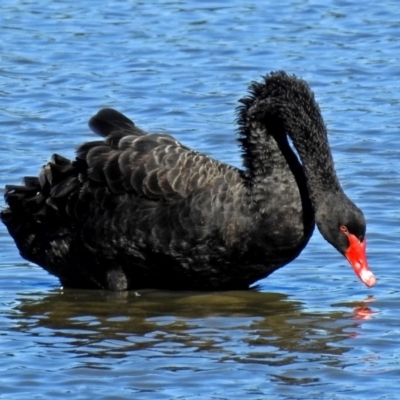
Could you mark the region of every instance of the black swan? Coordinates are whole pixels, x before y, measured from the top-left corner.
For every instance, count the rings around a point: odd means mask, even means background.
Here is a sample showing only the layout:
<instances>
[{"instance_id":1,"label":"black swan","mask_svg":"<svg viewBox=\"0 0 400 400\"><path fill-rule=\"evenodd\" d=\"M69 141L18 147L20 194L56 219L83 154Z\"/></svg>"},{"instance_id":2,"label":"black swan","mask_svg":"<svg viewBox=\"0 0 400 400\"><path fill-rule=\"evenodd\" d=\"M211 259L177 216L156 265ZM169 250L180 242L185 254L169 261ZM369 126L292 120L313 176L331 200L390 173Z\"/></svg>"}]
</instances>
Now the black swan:
<instances>
[{"instance_id":1,"label":"black swan","mask_svg":"<svg viewBox=\"0 0 400 400\"><path fill-rule=\"evenodd\" d=\"M359 278L370 288L377 281L369 269L366 257L365 220L362 212L343 192L335 172L324 123L318 106L306 82L280 71L269 74L259 83L251 83L249 95L242 99L238 111L239 139L243 151L244 169L240 170L192 150L166 134L148 134L135 126L131 120L115 110L103 109L89 121L90 129L104 138L79 146L75 160L71 161L59 155L53 155L51 161L40 170L39 177L24 177L24 186L6 185L5 198L8 206L1 214L1 219L14 239L22 257L39 265L59 278L65 287L123 290L146 288L201 290L244 289L296 258L309 241L316 223L323 237L347 258ZM297 152L298 157L288 142L288 135Z\"/></svg>"}]
</instances>

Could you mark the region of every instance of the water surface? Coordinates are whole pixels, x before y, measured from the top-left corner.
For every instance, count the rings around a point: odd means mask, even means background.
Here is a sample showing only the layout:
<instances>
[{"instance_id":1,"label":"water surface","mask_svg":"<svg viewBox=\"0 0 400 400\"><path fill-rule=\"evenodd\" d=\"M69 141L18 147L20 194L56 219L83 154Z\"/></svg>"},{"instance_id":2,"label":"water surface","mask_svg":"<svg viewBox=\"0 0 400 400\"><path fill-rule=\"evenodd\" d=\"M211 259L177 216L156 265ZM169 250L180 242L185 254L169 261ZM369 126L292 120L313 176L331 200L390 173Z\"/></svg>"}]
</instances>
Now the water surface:
<instances>
[{"instance_id":1,"label":"water surface","mask_svg":"<svg viewBox=\"0 0 400 400\"><path fill-rule=\"evenodd\" d=\"M34 265L22 260L4 226L0 225L0 297L0 398L70 398L201 399L385 399L396 398L400 364L400 331L398 322L399 272L399 132L400 23L397 1L384 0L372 6L354 1L217 2L213 1L111 1L95 6L86 1L3 0L0 6L1 47L0 84L1 159L0 186L20 182L23 175L35 175L54 152L71 158L78 143L95 138L86 126L89 118L102 107L111 106L127 114L140 127L152 132L169 132L189 146L240 167L241 159L235 138L235 108L250 82L273 70L283 69L307 79L315 93L327 124L337 172L345 190L364 212L368 222L368 254L371 267L378 279L377 287L368 290L358 281L344 259L316 233L299 258L247 292L207 293L171 293L151 290L119 294L61 289L57 280Z\"/></svg>"}]
</instances>

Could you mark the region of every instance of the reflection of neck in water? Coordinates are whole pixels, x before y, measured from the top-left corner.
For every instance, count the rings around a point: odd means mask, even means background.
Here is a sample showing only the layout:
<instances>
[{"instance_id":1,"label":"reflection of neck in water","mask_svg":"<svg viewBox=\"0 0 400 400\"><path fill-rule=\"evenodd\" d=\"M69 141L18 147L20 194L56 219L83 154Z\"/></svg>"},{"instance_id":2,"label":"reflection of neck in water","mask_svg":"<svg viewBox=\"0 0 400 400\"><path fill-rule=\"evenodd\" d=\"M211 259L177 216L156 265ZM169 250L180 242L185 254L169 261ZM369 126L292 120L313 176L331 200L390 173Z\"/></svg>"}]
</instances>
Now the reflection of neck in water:
<instances>
[{"instance_id":1,"label":"reflection of neck in water","mask_svg":"<svg viewBox=\"0 0 400 400\"><path fill-rule=\"evenodd\" d=\"M328 354L342 354L348 350L348 346L340 345L349 330L353 331L358 328L360 321L350 320L348 311L338 310L318 313L303 311L300 302L290 300L284 295L277 293L261 293L253 291L217 292L219 293L140 291L140 297L131 292L117 293L99 292L95 299L92 291L67 290L63 293L56 291L36 302L27 302L22 298L16 308L19 312L14 315L15 329L35 342L38 330L45 328L44 335L51 335L51 346L64 346L67 342L71 347L67 353L78 353L84 351L99 357L106 357L111 350L115 357L137 356L140 351L156 351L164 354L199 351L210 351L220 353L218 358L240 362L259 362L269 365L289 365L298 357L317 357ZM143 353L142 357L148 357L149 353Z\"/></svg>"}]
</instances>

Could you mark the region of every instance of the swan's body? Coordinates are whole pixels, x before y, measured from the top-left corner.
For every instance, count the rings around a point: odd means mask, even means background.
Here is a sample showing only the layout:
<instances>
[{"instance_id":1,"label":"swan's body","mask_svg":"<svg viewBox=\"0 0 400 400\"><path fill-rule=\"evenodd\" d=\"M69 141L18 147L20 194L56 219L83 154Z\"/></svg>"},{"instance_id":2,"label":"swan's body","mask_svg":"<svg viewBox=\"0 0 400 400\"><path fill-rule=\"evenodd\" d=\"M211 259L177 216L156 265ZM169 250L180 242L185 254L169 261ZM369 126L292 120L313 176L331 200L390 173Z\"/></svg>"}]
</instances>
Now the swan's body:
<instances>
[{"instance_id":1,"label":"swan's body","mask_svg":"<svg viewBox=\"0 0 400 400\"><path fill-rule=\"evenodd\" d=\"M57 155L42 169L38 178L25 177L25 186L7 186L5 197L9 207L0 214L22 255L58 277L64 286L118 290L152 287L174 289L232 289L245 288L296 258L310 239L316 221L321 232L327 240L349 259L361 279L370 287L376 282L365 260L365 222L362 213L343 193L335 173L322 116L306 82L278 71L266 77L264 82L251 85L251 95L243 100L238 115L245 170L239 170L185 147L168 134L146 134L120 113L105 108L90 120L90 127L105 139L87 143L78 148L76 160L70 161ZM352 260L348 252L351 246L360 252L362 259ZM302 165L289 146L288 133L301 159Z\"/></svg>"}]
</instances>

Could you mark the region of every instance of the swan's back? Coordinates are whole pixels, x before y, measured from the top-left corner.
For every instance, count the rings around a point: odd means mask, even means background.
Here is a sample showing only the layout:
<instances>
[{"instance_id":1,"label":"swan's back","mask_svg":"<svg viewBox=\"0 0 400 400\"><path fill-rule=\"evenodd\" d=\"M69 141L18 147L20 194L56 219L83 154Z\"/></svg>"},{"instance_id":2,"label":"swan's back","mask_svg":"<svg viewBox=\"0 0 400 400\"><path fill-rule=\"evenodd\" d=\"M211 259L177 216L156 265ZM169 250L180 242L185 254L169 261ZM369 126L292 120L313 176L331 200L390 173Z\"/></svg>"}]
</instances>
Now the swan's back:
<instances>
[{"instance_id":1,"label":"swan's back","mask_svg":"<svg viewBox=\"0 0 400 400\"><path fill-rule=\"evenodd\" d=\"M156 276L163 279L162 267L155 264L169 262L172 268L187 264L188 270L192 258L203 258L204 263L213 258L223 257L225 242L239 240L239 227L229 222L234 211L241 208L240 200L243 187L239 171L186 147L167 134L147 134L135 126L133 122L115 110L103 109L89 121L89 126L104 139L88 142L78 148L76 160L71 161L59 155L54 155L49 163L42 168L38 177L25 177L23 186L7 185L5 197L9 206L1 216L23 257L38 264L59 277L65 285L72 286L124 289L132 286L157 285ZM137 265L135 275L136 282L128 282L131 278L128 269L133 262ZM178 279L175 286L181 287Z\"/></svg>"}]
</instances>

